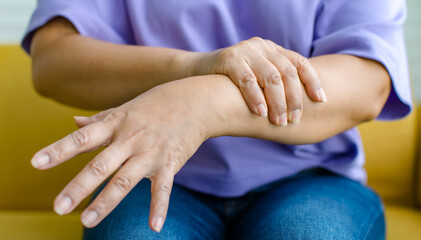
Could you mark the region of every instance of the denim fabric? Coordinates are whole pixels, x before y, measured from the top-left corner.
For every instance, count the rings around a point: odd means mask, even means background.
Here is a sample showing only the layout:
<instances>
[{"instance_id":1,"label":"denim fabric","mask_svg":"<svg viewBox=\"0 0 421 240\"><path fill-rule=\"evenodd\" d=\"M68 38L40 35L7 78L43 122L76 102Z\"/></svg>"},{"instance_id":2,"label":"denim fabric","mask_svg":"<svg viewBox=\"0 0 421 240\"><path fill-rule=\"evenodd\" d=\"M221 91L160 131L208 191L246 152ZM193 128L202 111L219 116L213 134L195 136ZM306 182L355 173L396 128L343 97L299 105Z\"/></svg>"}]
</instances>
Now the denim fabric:
<instances>
[{"instance_id":1,"label":"denim fabric","mask_svg":"<svg viewBox=\"0 0 421 240\"><path fill-rule=\"evenodd\" d=\"M171 197L169 210L165 224L161 232L156 233L149 229L148 222L150 199L150 180L142 180L106 219L94 229L85 229L84 240L90 240L99 239L104 240L119 239L123 240L154 239L196 239L200 240L213 239L217 240L230 239L253 240L282 239L385 239L385 227L382 203L378 196L370 189L356 182L321 169L317 169L298 174L292 177L275 182L256 189L241 197L235 198L221 198L192 191L178 185L174 185Z\"/></svg>"}]
</instances>

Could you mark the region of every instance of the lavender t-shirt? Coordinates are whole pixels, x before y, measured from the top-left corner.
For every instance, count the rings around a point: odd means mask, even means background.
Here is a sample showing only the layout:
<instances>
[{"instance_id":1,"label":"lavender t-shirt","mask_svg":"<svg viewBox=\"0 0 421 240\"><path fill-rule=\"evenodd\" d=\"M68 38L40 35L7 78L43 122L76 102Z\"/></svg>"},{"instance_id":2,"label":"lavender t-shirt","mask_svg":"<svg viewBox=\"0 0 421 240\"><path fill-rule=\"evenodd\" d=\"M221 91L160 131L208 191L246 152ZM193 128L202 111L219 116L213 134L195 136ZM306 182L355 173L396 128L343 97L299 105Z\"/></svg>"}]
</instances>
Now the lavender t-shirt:
<instances>
[{"instance_id":1,"label":"lavender t-shirt","mask_svg":"<svg viewBox=\"0 0 421 240\"><path fill-rule=\"evenodd\" d=\"M105 41L121 44L168 47L202 52L230 46L255 36L271 40L280 45L308 57L330 54L348 54L375 60L383 64L390 74L393 84L393 88L385 106L378 119L387 120L402 118L411 111L411 98L402 26L406 16L405 0L267 0L263 1L249 0L40 0L31 20L22 44L26 51L30 51L29 47L34 31L55 17L62 16L70 20L82 35ZM316 144L292 146L264 140L242 137L220 137L206 140L175 177L177 183L198 191L224 197L233 197L242 195L254 188L291 175L306 169L317 167L324 168L358 181L364 182L367 177L363 168L365 158L358 130L355 128Z\"/></svg>"}]
</instances>

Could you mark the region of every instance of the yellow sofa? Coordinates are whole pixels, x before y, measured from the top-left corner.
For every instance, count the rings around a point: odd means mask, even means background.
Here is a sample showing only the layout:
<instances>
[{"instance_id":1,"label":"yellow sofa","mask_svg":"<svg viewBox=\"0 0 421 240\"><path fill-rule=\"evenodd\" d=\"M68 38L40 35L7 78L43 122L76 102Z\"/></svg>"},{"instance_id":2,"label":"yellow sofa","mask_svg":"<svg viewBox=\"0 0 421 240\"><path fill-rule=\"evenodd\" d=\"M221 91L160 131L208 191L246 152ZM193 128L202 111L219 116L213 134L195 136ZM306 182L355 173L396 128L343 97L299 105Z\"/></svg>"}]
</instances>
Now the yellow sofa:
<instances>
[{"instance_id":1,"label":"yellow sofa","mask_svg":"<svg viewBox=\"0 0 421 240\"><path fill-rule=\"evenodd\" d=\"M90 115L94 113L84 111L61 105L37 95L32 87L30 73L30 58L17 46L0 46L0 154L2 158L0 162L0 240L20 240L81 239L82 229L79 220L78 208L76 213L62 217L56 215L51 211L54 198L70 179L93 157L95 153L80 156L54 169L42 172L33 169L30 164L30 159L36 151L71 132L76 129L71 116L78 115ZM416 113L401 121L389 123L375 122L365 124L360 127L367 153L367 167L370 185L383 197L386 204L387 230L388 239L421 239L421 212L417 208L421 203L419 196L421 192L421 183L419 177L421 170L420 159L417 151L420 147L418 127L420 123Z\"/></svg>"}]
</instances>

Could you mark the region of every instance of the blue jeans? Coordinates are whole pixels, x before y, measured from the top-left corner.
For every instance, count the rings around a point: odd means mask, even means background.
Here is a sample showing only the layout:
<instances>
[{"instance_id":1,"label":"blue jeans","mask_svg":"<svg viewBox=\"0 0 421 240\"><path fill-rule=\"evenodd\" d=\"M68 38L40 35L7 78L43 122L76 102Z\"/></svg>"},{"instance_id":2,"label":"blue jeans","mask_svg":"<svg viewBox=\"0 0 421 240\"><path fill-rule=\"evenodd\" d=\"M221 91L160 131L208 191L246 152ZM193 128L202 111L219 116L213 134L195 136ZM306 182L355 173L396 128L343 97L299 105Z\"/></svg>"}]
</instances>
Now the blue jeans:
<instances>
[{"instance_id":1,"label":"blue jeans","mask_svg":"<svg viewBox=\"0 0 421 240\"><path fill-rule=\"evenodd\" d=\"M316 169L298 174L292 177L278 181L256 189L241 197L235 198L221 198L192 191L175 184L172 192L168 214L164 227L160 233L156 233L149 229L148 222L150 199L150 180L142 180L107 218L94 229L85 229L84 236L85 240L99 239L103 240L160 239L182 240L193 239L203 240L210 239L220 240L227 239L256 240L277 239L385 239L385 226L382 203L378 196L370 189L356 182L320 169Z\"/></svg>"}]
</instances>

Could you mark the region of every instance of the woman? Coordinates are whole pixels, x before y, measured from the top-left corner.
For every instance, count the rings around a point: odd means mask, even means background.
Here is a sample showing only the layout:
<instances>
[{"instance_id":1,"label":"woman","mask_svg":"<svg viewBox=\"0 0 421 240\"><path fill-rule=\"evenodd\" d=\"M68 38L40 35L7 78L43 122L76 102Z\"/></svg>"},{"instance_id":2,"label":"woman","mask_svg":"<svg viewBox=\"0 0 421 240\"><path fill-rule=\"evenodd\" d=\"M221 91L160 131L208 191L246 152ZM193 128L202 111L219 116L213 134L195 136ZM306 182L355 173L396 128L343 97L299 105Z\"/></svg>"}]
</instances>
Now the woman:
<instances>
[{"instance_id":1,"label":"woman","mask_svg":"<svg viewBox=\"0 0 421 240\"><path fill-rule=\"evenodd\" d=\"M94 116L74 118L80 129L35 154L32 163L37 169L49 169L81 153L106 146L64 189L55 199L55 211L59 214L68 214L88 195L112 174L116 172L80 216L85 228L85 239L383 239L385 230L382 203L378 196L365 185L364 154L356 126L365 121L376 119L392 120L403 117L410 112L410 94L402 30L405 14L405 1L288 0L254 1L222 0L179 1L93 0L87 1L41 0L32 18L22 45L33 56L33 82L38 92L66 104L89 109L108 109Z\"/></svg>"}]
</instances>

